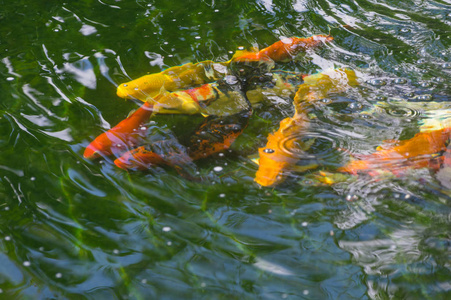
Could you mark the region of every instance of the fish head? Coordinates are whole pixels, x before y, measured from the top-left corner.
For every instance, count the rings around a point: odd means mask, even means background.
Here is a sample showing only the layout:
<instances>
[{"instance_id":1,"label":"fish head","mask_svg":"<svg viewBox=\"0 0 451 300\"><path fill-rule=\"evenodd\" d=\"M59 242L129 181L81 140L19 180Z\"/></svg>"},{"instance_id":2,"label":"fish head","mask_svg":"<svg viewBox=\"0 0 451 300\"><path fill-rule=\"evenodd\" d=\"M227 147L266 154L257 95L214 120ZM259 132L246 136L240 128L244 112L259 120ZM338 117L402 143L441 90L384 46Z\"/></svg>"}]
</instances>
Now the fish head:
<instances>
[{"instance_id":1,"label":"fish head","mask_svg":"<svg viewBox=\"0 0 451 300\"><path fill-rule=\"evenodd\" d=\"M254 181L260 185L266 187L275 186L283 182L286 178L290 171L292 166L296 163L297 159L277 148L271 148L267 146L259 149L259 156L258 163L259 167L257 172L256 172Z\"/></svg>"}]
</instances>

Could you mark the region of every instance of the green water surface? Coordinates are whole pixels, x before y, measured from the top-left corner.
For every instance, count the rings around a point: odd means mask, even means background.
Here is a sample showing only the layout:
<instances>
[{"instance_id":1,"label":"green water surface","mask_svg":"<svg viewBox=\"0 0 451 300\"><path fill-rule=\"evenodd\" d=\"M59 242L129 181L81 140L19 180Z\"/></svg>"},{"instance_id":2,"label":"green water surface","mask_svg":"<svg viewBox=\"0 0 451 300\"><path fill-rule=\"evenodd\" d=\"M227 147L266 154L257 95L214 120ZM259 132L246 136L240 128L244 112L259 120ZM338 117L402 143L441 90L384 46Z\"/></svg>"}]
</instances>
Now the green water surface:
<instances>
[{"instance_id":1,"label":"green water surface","mask_svg":"<svg viewBox=\"0 0 451 300\"><path fill-rule=\"evenodd\" d=\"M84 149L92 139L127 116L138 104L116 97L117 84L176 65L204 60L227 61L238 48L263 48L284 37L331 33L335 42L276 68L308 75L329 68L348 67L357 71L362 84L358 90L331 97L315 107L310 136L320 137L310 151L322 159L320 168L332 173L349 159L348 153L369 154L386 139L411 139L430 110L449 110L451 97L451 2L447 0L427 1L250 0L246 1L202 0L95 0L61 1L0 1L0 299L449 299L451 292L451 193L446 184L449 173L440 177L426 169L413 170L404 176L375 179L371 177L350 178L333 186L320 186L309 176L318 170L291 174L284 184L273 188L260 188L253 180L257 167L249 158L266 144L267 135L278 128L279 121L291 114L289 99L276 99L255 109L249 125L230 150L195 163L207 180L196 182L182 177L170 167L159 167L143 172L129 172L116 168L110 159L90 161L83 158ZM173 131L177 135L188 135L203 121L203 116L156 116L148 125L149 133Z\"/></svg>"}]
</instances>

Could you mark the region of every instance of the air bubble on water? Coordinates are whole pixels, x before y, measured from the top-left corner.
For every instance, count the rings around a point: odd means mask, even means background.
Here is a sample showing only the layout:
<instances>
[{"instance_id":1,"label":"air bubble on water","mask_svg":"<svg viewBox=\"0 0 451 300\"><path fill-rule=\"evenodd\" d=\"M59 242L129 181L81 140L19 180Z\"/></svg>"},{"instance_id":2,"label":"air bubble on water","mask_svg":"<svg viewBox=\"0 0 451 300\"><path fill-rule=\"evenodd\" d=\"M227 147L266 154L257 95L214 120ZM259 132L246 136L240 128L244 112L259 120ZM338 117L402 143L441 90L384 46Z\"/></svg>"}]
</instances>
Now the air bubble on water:
<instances>
[{"instance_id":1,"label":"air bubble on water","mask_svg":"<svg viewBox=\"0 0 451 300\"><path fill-rule=\"evenodd\" d=\"M223 193L219 194L220 199L221 198L224 198L226 195Z\"/></svg>"},{"instance_id":2,"label":"air bubble on water","mask_svg":"<svg viewBox=\"0 0 451 300\"><path fill-rule=\"evenodd\" d=\"M417 100L424 101L429 101L433 99L432 95L427 94L425 95L420 95L416 97Z\"/></svg>"},{"instance_id":3,"label":"air bubble on water","mask_svg":"<svg viewBox=\"0 0 451 300\"><path fill-rule=\"evenodd\" d=\"M331 235L329 236L334 236L334 231L332 229L329 234Z\"/></svg>"},{"instance_id":4,"label":"air bubble on water","mask_svg":"<svg viewBox=\"0 0 451 300\"><path fill-rule=\"evenodd\" d=\"M168 57L173 57L173 55L171 54L169 54Z\"/></svg>"},{"instance_id":5,"label":"air bubble on water","mask_svg":"<svg viewBox=\"0 0 451 300\"><path fill-rule=\"evenodd\" d=\"M14 77L7 77L6 80L9 81L13 81L14 79Z\"/></svg>"},{"instance_id":6,"label":"air bubble on water","mask_svg":"<svg viewBox=\"0 0 451 300\"><path fill-rule=\"evenodd\" d=\"M428 82L423 82L419 85L424 88L431 87L432 85L432 83Z\"/></svg>"},{"instance_id":7,"label":"air bubble on water","mask_svg":"<svg viewBox=\"0 0 451 300\"><path fill-rule=\"evenodd\" d=\"M62 278L62 273L57 273L56 272L55 277L59 279L60 278Z\"/></svg>"},{"instance_id":8,"label":"air bubble on water","mask_svg":"<svg viewBox=\"0 0 451 300\"><path fill-rule=\"evenodd\" d=\"M4 240L5 238L5 241L10 241L11 239L11 237L9 236L5 236Z\"/></svg>"},{"instance_id":9,"label":"air bubble on water","mask_svg":"<svg viewBox=\"0 0 451 300\"><path fill-rule=\"evenodd\" d=\"M40 246L42 247L39 247L39 251L42 251L40 252L44 251L44 247Z\"/></svg>"},{"instance_id":10,"label":"air bubble on water","mask_svg":"<svg viewBox=\"0 0 451 300\"><path fill-rule=\"evenodd\" d=\"M382 86L386 85L386 82L384 80L378 79L371 79L373 80L369 80L367 83L374 86Z\"/></svg>"},{"instance_id":11,"label":"air bubble on water","mask_svg":"<svg viewBox=\"0 0 451 300\"><path fill-rule=\"evenodd\" d=\"M400 29L400 32L405 33L409 32L410 30L408 28L404 27Z\"/></svg>"},{"instance_id":12,"label":"air bubble on water","mask_svg":"<svg viewBox=\"0 0 451 300\"><path fill-rule=\"evenodd\" d=\"M113 253L117 255L118 254L120 253L118 249L114 249L113 252Z\"/></svg>"},{"instance_id":13,"label":"air bubble on water","mask_svg":"<svg viewBox=\"0 0 451 300\"><path fill-rule=\"evenodd\" d=\"M422 64L426 62L426 59L422 58L418 59L417 62L418 64Z\"/></svg>"},{"instance_id":14,"label":"air bubble on water","mask_svg":"<svg viewBox=\"0 0 451 300\"><path fill-rule=\"evenodd\" d=\"M289 296L288 295L284 293L283 295L282 293L282 298L285 299Z\"/></svg>"},{"instance_id":15,"label":"air bubble on water","mask_svg":"<svg viewBox=\"0 0 451 300\"><path fill-rule=\"evenodd\" d=\"M167 246L171 246L172 244L171 240L170 242L169 240L167 243Z\"/></svg>"},{"instance_id":16,"label":"air bubble on water","mask_svg":"<svg viewBox=\"0 0 451 300\"><path fill-rule=\"evenodd\" d=\"M200 36L196 36L196 37L194 38L198 40L202 38Z\"/></svg>"},{"instance_id":17,"label":"air bubble on water","mask_svg":"<svg viewBox=\"0 0 451 300\"><path fill-rule=\"evenodd\" d=\"M404 198L406 199L410 199L408 198L412 197L408 194L406 194Z\"/></svg>"},{"instance_id":18,"label":"air bubble on water","mask_svg":"<svg viewBox=\"0 0 451 300\"><path fill-rule=\"evenodd\" d=\"M308 222L303 222L300 224L304 227L306 227L308 224Z\"/></svg>"},{"instance_id":19,"label":"air bubble on water","mask_svg":"<svg viewBox=\"0 0 451 300\"><path fill-rule=\"evenodd\" d=\"M434 81L438 83L442 83L445 82L445 79L441 77L438 77L434 78Z\"/></svg>"},{"instance_id":20,"label":"air bubble on water","mask_svg":"<svg viewBox=\"0 0 451 300\"><path fill-rule=\"evenodd\" d=\"M445 69L451 69L451 63L447 62L448 63L445 63L441 66Z\"/></svg>"},{"instance_id":21,"label":"air bubble on water","mask_svg":"<svg viewBox=\"0 0 451 300\"><path fill-rule=\"evenodd\" d=\"M146 284L147 283L147 279L143 279L142 278L141 283Z\"/></svg>"},{"instance_id":22,"label":"air bubble on water","mask_svg":"<svg viewBox=\"0 0 451 300\"><path fill-rule=\"evenodd\" d=\"M219 172L223 170L224 169L220 166L217 166L212 169L216 172Z\"/></svg>"},{"instance_id":23,"label":"air bubble on water","mask_svg":"<svg viewBox=\"0 0 451 300\"><path fill-rule=\"evenodd\" d=\"M219 10L217 9L215 9L214 12L219 12Z\"/></svg>"},{"instance_id":24,"label":"air bubble on water","mask_svg":"<svg viewBox=\"0 0 451 300\"><path fill-rule=\"evenodd\" d=\"M362 104L357 102L358 103L351 103L347 106L351 109L354 110L358 110L362 108Z\"/></svg>"},{"instance_id":25,"label":"air bubble on water","mask_svg":"<svg viewBox=\"0 0 451 300\"><path fill-rule=\"evenodd\" d=\"M23 266L28 267L32 264L28 261L24 261L23 264Z\"/></svg>"},{"instance_id":26,"label":"air bubble on water","mask_svg":"<svg viewBox=\"0 0 451 300\"><path fill-rule=\"evenodd\" d=\"M345 199L348 201L353 201L358 200L358 196L356 195L354 195L348 194Z\"/></svg>"},{"instance_id":27,"label":"air bubble on water","mask_svg":"<svg viewBox=\"0 0 451 300\"><path fill-rule=\"evenodd\" d=\"M204 282L202 282L201 285L202 288L205 288L206 287L206 283Z\"/></svg>"},{"instance_id":28,"label":"air bubble on water","mask_svg":"<svg viewBox=\"0 0 451 300\"><path fill-rule=\"evenodd\" d=\"M171 231L171 227L167 226L166 226L161 229L165 232L167 232Z\"/></svg>"},{"instance_id":29,"label":"air bubble on water","mask_svg":"<svg viewBox=\"0 0 451 300\"><path fill-rule=\"evenodd\" d=\"M408 81L406 79L402 78L398 78L393 81L395 84L404 84Z\"/></svg>"},{"instance_id":30,"label":"air bubble on water","mask_svg":"<svg viewBox=\"0 0 451 300\"><path fill-rule=\"evenodd\" d=\"M144 131L144 130L148 129L144 126L143 125L140 129Z\"/></svg>"},{"instance_id":31,"label":"air bubble on water","mask_svg":"<svg viewBox=\"0 0 451 300\"><path fill-rule=\"evenodd\" d=\"M308 290L304 290L303 293L304 295L308 295L309 293L309 291Z\"/></svg>"},{"instance_id":32,"label":"air bubble on water","mask_svg":"<svg viewBox=\"0 0 451 300\"><path fill-rule=\"evenodd\" d=\"M239 46L238 49L239 50L244 50L244 47L243 46Z\"/></svg>"},{"instance_id":33,"label":"air bubble on water","mask_svg":"<svg viewBox=\"0 0 451 300\"><path fill-rule=\"evenodd\" d=\"M269 208L268 213L271 214L272 212L271 208L270 210Z\"/></svg>"},{"instance_id":34,"label":"air bubble on water","mask_svg":"<svg viewBox=\"0 0 451 300\"><path fill-rule=\"evenodd\" d=\"M6 211L9 211L10 208L7 206L3 209Z\"/></svg>"},{"instance_id":35,"label":"air bubble on water","mask_svg":"<svg viewBox=\"0 0 451 300\"><path fill-rule=\"evenodd\" d=\"M218 156L223 157L224 157L224 153L219 153Z\"/></svg>"}]
</instances>

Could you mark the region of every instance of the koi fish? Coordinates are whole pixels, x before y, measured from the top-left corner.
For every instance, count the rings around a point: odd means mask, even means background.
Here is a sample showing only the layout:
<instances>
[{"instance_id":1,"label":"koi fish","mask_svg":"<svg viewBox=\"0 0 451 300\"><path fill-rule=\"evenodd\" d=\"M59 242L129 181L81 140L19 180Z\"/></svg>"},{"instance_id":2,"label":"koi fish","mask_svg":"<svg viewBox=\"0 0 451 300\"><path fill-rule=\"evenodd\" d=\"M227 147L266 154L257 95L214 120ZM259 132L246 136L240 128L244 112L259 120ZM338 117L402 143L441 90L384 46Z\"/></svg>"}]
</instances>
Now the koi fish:
<instances>
[{"instance_id":1,"label":"koi fish","mask_svg":"<svg viewBox=\"0 0 451 300\"><path fill-rule=\"evenodd\" d=\"M215 62L211 61L205 61L194 64L190 63L169 68L159 73L155 73L143 76L139 78L119 85L117 89L117 95L122 98L134 98L142 101L146 101L150 98L155 98L159 95L166 92L171 92L196 86L215 81L225 76L227 72L227 67L228 63Z\"/></svg>"},{"instance_id":2,"label":"koi fish","mask_svg":"<svg viewBox=\"0 0 451 300\"><path fill-rule=\"evenodd\" d=\"M286 176L292 171L305 171L319 166L315 162L302 166L296 166L301 159L299 151L295 154L285 149L291 149L296 148L300 150L306 150L310 147L312 140L308 143L300 143L295 139L290 138L298 135L308 127L308 120L307 116L301 117L299 114L296 118L290 117L281 121L279 129L275 132L269 135L267 141L266 146L258 150L259 156L258 160L254 160L259 166L258 170L256 173L254 181L263 186L274 186L284 181Z\"/></svg>"},{"instance_id":3,"label":"koi fish","mask_svg":"<svg viewBox=\"0 0 451 300\"><path fill-rule=\"evenodd\" d=\"M228 62L221 62L205 61L193 64L189 63L179 66L171 67L161 72L143 76L139 78L119 85L117 89L117 95L122 98L132 98L147 101L152 97L156 103L166 100L172 96L164 96L169 93L213 82L225 77L229 72L229 67L238 64L241 71L245 65L246 66L254 63L258 65L253 67L250 74L254 74L257 69L262 73L270 71L273 67L275 62L284 62L290 60L301 51L316 47L322 44L333 40L332 36L321 35L317 35L307 38L287 38L277 42L270 46L258 52L238 51ZM168 101L163 105L154 107L155 113L182 113L193 114L201 111L190 99L181 98L176 101ZM238 72L239 76L246 75Z\"/></svg>"},{"instance_id":4,"label":"koi fish","mask_svg":"<svg viewBox=\"0 0 451 300\"><path fill-rule=\"evenodd\" d=\"M186 147L177 142L172 142L172 147L161 147L162 142L158 142L152 145L142 146L127 152L113 162L122 169L132 169L143 170L147 169L153 165L168 165L175 168L179 171L196 160L201 159L229 148L232 144L245 128L252 113L252 110L246 110L237 114L225 117L209 117L205 119L203 123L190 138L190 147Z\"/></svg>"},{"instance_id":5,"label":"koi fish","mask_svg":"<svg viewBox=\"0 0 451 300\"><path fill-rule=\"evenodd\" d=\"M437 170L440 168L441 163L447 159L446 164L449 165L449 155L442 156L442 154L447 152L447 144L450 138L451 128L443 128L443 129L424 132L420 132L410 139L402 141L394 141L386 142L385 145L378 147L377 151L371 154L357 156L358 160L353 160L347 165L338 169L338 171L350 173L355 175L359 173L365 172L371 175L377 175L379 170L388 171L397 174L401 173L408 168L415 169L426 167Z\"/></svg>"},{"instance_id":6,"label":"koi fish","mask_svg":"<svg viewBox=\"0 0 451 300\"><path fill-rule=\"evenodd\" d=\"M299 136L308 129L309 125L308 114L308 105L313 101L322 99L331 93L335 93L342 92L354 85L357 85L356 75L353 70L342 69L338 69L304 77L304 83L300 85L294 99L295 115L281 121L279 129L274 133L269 135L266 146L259 149L259 157L258 161L259 167L256 173L254 181L263 186L274 186L283 182L288 174L297 168L296 163L301 160L299 153L293 153L288 151L283 147L294 148L305 151L309 147L308 143L295 144L296 139L291 138L295 136ZM314 162L309 165L303 166L299 169L304 171L315 167L318 165Z\"/></svg>"},{"instance_id":7,"label":"koi fish","mask_svg":"<svg viewBox=\"0 0 451 300\"><path fill-rule=\"evenodd\" d=\"M277 62L285 62L290 61L300 52L315 48L325 43L332 41L333 37L329 35L315 35L307 38L299 38L297 37L285 38L273 44L272 45L257 52L238 52L232 60L233 62L244 61L261 61L266 62L270 61Z\"/></svg>"},{"instance_id":8,"label":"koi fish","mask_svg":"<svg viewBox=\"0 0 451 300\"><path fill-rule=\"evenodd\" d=\"M149 119L153 112L153 104L149 102L145 102L141 107L128 117L106 132L103 133L88 145L84 152L84 157L88 159L94 159L103 155L105 156L113 154L114 151L119 150L124 150L128 147L135 145L138 141L140 137L139 128L141 125Z\"/></svg>"},{"instance_id":9,"label":"koi fish","mask_svg":"<svg viewBox=\"0 0 451 300\"><path fill-rule=\"evenodd\" d=\"M166 107L180 107L176 112L182 111L194 113L199 112L201 108L207 105L212 101L217 99L219 91L216 90L216 84L206 84L199 87L187 90L167 94L158 98L160 100L153 103L150 100L144 103L143 106L126 119L122 121L117 125L111 129L97 137L85 150L84 157L92 159L99 157L101 155L111 155L114 148L124 149L128 146L136 144L139 139L139 131L137 130L142 123L146 122L155 111L160 112L166 112ZM177 105L173 103L178 103Z\"/></svg>"}]
</instances>

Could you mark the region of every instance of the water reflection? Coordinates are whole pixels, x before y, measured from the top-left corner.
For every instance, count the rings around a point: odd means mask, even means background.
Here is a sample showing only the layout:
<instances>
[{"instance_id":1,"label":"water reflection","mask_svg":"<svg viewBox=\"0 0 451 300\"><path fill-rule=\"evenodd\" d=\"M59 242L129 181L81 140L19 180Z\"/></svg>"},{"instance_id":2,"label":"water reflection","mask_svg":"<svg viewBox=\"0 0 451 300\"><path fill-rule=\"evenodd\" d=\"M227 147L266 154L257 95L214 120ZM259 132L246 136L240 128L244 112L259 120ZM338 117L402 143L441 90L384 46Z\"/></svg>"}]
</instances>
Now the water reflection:
<instances>
[{"instance_id":1,"label":"water reflection","mask_svg":"<svg viewBox=\"0 0 451 300\"><path fill-rule=\"evenodd\" d=\"M410 169L400 176L386 174L382 176L341 174L336 171L354 156L371 154L386 140L407 140L425 128L435 128L449 118L450 64L449 37L451 21L449 5L439 1L245 1L138 1L98 1L70 3L12 1L3 4L0 51L1 90L0 121L0 298L80 298L84 299L205 298L237 297L271 299L319 299L442 298L450 292L450 171L444 166L434 173L430 168ZM285 183L275 188L260 188L252 183L257 168L249 157L265 145L267 136L278 128L280 121L292 115L291 97L268 95L268 102L256 107L246 130L229 150L198 162L198 170L209 182L194 182L180 176L175 170L162 166L141 173L118 170L108 158L96 163L81 158L90 139L125 118L138 105L118 99L115 88L119 83L184 63L208 60L227 62L238 47L262 49L283 37L330 33L335 42L275 68L298 74L310 74L330 68L347 67L355 70L362 84L356 89L322 98L307 108L311 126L299 135L289 135L282 145L300 160L299 168L314 162L319 166L306 172L291 171ZM203 116L157 116L147 130L167 129L178 135L187 135L187 129L202 122ZM331 177L335 184L318 180L319 171ZM300 143L310 146L299 152Z\"/></svg>"}]
</instances>

